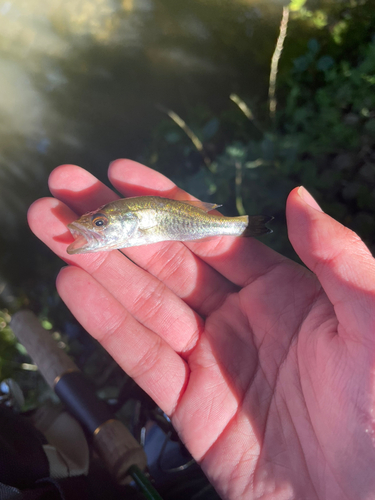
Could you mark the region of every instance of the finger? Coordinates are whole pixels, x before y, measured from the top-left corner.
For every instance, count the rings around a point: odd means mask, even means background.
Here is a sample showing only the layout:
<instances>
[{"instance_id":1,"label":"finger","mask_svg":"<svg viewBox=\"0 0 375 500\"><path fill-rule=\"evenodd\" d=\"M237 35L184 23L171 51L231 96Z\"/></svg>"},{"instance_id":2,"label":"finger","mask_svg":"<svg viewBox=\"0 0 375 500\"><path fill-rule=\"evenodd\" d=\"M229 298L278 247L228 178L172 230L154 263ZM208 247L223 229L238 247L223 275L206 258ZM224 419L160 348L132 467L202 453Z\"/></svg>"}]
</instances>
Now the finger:
<instances>
[{"instance_id":1,"label":"finger","mask_svg":"<svg viewBox=\"0 0 375 500\"><path fill-rule=\"evenodd\" d=\"M242 238L226 236L203 241L185 242L184 245L221 274L233 283L240 286L245 286L287 260L260 242L252 238ZM111 163L108 174L111 182L117 190L126 196L158 195L181 200L188 199L195 199L179 188L170 180L160 173L136 162L120 159ZM174 248L175 243L169 243L169 247Z\"/></svg>"},{"instance_id":2,"label":"finger","mask_svg":"<svg viewBox=\"0 0 375 500\"><path fill-rule=\"evenodd\" d=\"M94 338L98 340L116 361L150 396L168 415L172 414L188 380L189 371L184 361L160 337L142 325L133 318L112 295L89 274L83 270L75 267L70 266L62 269L57 278L57 287L59 294L73 314L81 324Z\"/></svg>"},{"instance_id":3,"label":"finger","mask_svg":"<svg viewBox=\"0 0 375 500\"><path fill-rule=\"evenodd\" d=\"M301 259L317 276L334 307L338 318L341 323L339 333L350 336L367 333L373 341L375 294L375 262L370 252L359 236L323 212L316 202L303 187L294 189L289 196L287 204L287 216L289 235L291 242Z\"/></svg>"},{"instance_id":4,"label":"finger","mask_svg":"<svg viewBox=\"0 0 375 500\"><path fill-rule=\"evenodd\" d=\"M225 299L227 295L238 289L234 285L224 278L216 271L204 263L184 245L179 242L170 243L166 242L152 245L131 248L127 248L124 253L140 266L162 281L200 315L205 316L218 307ZM49 187L52 194L76 212L80 214L98 207L117 198L117 195L87 171L79 167L71 165L62 165L52 172L49 179ZM154 190L152 194L173 197L173 192L158 191L158 183L155 179ZM158 173L148 168L151 173ZM173 182L168 182L177 189ZM139 165L134 162L129 163Z\"/></svg>"},{"instance_id":5,"label":"finger","mask_svg":"<svg viewBox=\"0 0 375 500\"><path fill-rule=\"evenodd\" d=\"M98 207L120 198L114 192L86 170L75 165L67 164L55 168L51 173L48 180L49 189L53 196L66 204L75 212L80 215L88 211L96 210Z\"/></svg>"},{"instance_id":6,"label":"finger","mask_svg":"<svg viewBox=\"0 0 375 500\"><path fill-rule=\"evenodd\" d=\"M116 189L121 188L121 193L129 193L125 196L160 196L173 199L184 200L197 200L185 191L177 187L175 183L160 173L144 165L134 161L126 159L119 159L110 163L108 171L108 177L111 183Z\"/></svg>"},{"instance_id":7,"label":"finger","mask_svg":"<svg viewBox=\"0 0 375 500\"><path fill-rule=\"evenodd\" d=\"M90 273L121 304L140 322L154 331L164 339L175 350L187 356L198 340L203 326L201 318L183 301L157 279L133 263L119 252L108 252L67 256L66 245L73 239L65 226L76 218L75 214L61 202L53 198L44 198L34 203L29 209L28 218L30 227L35 234L60 257L70 264L78 266Z\"/></svg>"}]
</instances>

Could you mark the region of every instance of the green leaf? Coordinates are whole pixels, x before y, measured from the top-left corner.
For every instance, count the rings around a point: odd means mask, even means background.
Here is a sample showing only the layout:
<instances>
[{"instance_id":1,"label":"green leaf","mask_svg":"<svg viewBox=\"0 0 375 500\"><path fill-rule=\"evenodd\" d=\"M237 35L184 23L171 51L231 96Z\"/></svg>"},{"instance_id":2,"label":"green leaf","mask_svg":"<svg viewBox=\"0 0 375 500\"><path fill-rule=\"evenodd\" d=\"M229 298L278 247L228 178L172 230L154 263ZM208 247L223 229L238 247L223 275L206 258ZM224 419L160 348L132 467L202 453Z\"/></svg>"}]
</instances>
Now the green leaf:
<instances>
[{"instance_id":1,"label":"green leaf","mask_svg":"<svg viewBox=\"0 0 375 500\"><path fill-rule=\"evenodd\" d=\"M299 10L303 7L305 6L306 0L291 0L290 4L289 6L290 10L295 12Z\"/></svg>"},{"instance_id":2,"label":"green leaf","mask_svg":"<svg viewBox=\"0 0 375 500\"><path fill-rule=\"evenodd\" d=\"M220 122L217 118L211 118L213 119L209 120L203 128L202 132L203 138L204 140L208 140L212 138L217 132L218 131Z\"/></svg>"},{"instance_id":3,"label":"green leaf","mask_svg":"<svg viewBox=\"0 0 375 500\"><path fill-rule=\"evenodd\" d=\"M311 38L308 42L308 48L311 53L315 55L319 50L320 49L320 45L318 41L314 38Z\"/></svg>"},{"instance_id":4,"label":"green leaf","mask_svg":"<svg viewBox=\"0 0 375 500\"><path fill-rule=\"evenodd\" d=\"M46 319L43 319L41 322L42 326L47 330L51 330L53 327L52 323Z\"/></svg>"},{"instance_id":5,"label":"green leaf","mask_svg":"<svg viewBox=\"0 0 375 500\"><path fill-rule=\"evenodd\" d=\"M165 135L165 139L168 143L173 144L177 143L180 140L181 136L178 132L172 131L173 132L169 132Z\"/></svg>"},{"instance_id":6,"label":"green leaf","mask_svg":"<svg viewBox=\"0 0 375 500\"><path fill-rule=\"evenodd\" d=\"M320 58L319 59L317 62L317 69L324 72L330 69L334 65L334 61L332 57L330 56L325 55Z\"/></svg>"}]
</instances>

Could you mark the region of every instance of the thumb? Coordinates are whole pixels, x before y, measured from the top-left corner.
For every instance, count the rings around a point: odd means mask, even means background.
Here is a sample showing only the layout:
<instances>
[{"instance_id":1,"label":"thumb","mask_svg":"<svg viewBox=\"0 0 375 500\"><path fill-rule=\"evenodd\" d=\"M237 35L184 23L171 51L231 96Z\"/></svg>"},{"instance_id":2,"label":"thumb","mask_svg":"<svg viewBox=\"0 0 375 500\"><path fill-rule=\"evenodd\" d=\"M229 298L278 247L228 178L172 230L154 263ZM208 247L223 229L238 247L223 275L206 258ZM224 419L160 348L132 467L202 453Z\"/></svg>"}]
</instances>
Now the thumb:
<instances>
[{"instance_id":1,"label":"thumb","mask_svg":"<svg viewBox=\"0 0 375 500\"><path fill-rule=\"evenodd\" d=\"M315 273L328 297L334 307L339 321L344 319L346 327L353 331L361 331L365 326L367 331L372 332L375 316L371 317L371 311L375 310L375 261L369 250L358 235L323 212L312 196L302 186L293 190L288 197L286 210L289 238L296 252L309 269Z\"/></svg>"}]
</instances>

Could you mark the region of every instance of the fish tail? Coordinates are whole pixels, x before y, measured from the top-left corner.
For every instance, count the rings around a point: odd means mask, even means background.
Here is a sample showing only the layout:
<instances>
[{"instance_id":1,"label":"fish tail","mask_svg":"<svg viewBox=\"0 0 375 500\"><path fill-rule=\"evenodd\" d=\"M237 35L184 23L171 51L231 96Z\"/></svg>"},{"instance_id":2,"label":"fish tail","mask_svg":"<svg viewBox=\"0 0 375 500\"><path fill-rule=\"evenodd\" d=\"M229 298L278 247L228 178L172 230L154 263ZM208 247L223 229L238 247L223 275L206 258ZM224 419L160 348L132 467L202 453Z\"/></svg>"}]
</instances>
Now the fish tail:
<instances>
[{"instance_id":1,"label":"fish tail","mask_svg":"<svg viewBox=\"0 0 375 500\"><path fill-rule=\"evenodd\" d=\"M267 223L274 219L272 216L264 216L260 215L258 216L242 216L238 218L248 223L247 226L241 236L246 237L255 237L263 235L273 231L266 226Z\"/></svg>"}]
</instances>

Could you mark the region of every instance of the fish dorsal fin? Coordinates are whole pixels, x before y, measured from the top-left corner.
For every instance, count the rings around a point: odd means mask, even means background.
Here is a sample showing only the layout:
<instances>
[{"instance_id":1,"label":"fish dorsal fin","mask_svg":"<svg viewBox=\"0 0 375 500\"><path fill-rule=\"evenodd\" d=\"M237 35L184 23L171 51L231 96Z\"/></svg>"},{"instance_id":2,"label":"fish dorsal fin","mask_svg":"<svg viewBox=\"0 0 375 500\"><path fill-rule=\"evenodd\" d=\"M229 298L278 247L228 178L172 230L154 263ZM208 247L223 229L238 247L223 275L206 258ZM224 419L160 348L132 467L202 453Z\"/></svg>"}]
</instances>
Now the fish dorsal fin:
<instances>
[{"instance_id":1,"label":"fish dorsal fin","mask_svg":"<svg viewBox=\"0 0 375 500\"><path fill-rule=\"evenodd\" d=\"M209 212L217 208L223 206L221 205L204 202L198 200L194 201L190 200L178 200L182 203L185 203L200 209L206 212Z\"/></svg>"}]
</instances>

